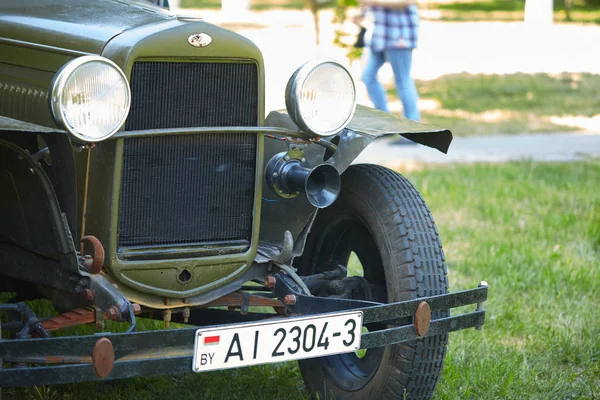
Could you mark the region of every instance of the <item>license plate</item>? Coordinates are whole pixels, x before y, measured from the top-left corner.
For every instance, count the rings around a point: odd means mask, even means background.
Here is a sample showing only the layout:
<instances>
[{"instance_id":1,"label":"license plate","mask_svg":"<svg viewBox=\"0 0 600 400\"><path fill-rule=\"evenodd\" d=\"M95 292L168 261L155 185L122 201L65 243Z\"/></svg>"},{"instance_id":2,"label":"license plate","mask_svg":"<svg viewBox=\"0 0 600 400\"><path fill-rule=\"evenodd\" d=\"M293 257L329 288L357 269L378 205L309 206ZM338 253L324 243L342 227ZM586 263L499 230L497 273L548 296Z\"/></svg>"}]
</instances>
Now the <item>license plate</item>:
<instances>
[{"instance_id":1,"label":"license plate","mask_svg":"<svg viewBox=\"0 0 600 400\"><path fill-rule=\"evenodd\" d=\"M228 327L200 329L196 331L193 365L193 371L198 372L247 366L268 363L310 358L356 351L360 348L362 321L362 312L354 311L320 316L280 319L252 324L234 325Z\"/></svg>"}]
</instances>

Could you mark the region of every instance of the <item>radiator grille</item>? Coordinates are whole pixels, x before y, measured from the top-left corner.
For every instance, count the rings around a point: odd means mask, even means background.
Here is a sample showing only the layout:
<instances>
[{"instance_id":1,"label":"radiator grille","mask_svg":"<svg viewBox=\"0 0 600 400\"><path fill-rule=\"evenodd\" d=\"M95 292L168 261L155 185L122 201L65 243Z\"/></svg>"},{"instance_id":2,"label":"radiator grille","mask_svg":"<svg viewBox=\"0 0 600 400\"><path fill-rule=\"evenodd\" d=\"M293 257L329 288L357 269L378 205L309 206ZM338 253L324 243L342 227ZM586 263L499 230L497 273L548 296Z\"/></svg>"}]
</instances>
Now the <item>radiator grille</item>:
<instances>
[{"instance_id":1,"label":"radiator grille","mask_svg":"<svg viewBox=\"0 0 600 400\"><path fill-rule=\"evenodd\" d=\"M249 244L251 236L256 164L257 135L247 133L209 134L153 136L124 139L124 143L118 238L119 247L150 247L155 246L208 245L215 246ZM255 64L136 62L131 75L132 105L125 130L218 126L256 126L258 113L258 82Z\"/></svg>"},{"instance_id":2,"label":"radiator grille","mask_svg":"<svg viewBox=\"0 0 600 400\"><path fill-rule=\"evenodd\" d=\"M257 66L252 64L197 63L169 62L135 62L131 76L132 105L126 124L126 130L219 126L252 126L257 124L258 104L258 89Z\"/></svg>"}]
</instances>

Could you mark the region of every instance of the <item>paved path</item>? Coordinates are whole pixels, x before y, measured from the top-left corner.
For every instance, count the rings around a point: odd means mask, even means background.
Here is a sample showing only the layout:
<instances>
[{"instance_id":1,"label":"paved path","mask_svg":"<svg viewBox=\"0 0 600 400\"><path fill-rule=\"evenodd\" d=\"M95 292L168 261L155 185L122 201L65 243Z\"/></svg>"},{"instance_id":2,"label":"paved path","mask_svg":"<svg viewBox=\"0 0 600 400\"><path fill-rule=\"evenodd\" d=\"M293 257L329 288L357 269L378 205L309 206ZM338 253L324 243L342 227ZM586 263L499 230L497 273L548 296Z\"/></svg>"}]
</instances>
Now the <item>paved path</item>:
<instances>
[{"instance_id":1,"label":"paved path","mask_svg":"<svg viewBox=\"0 0 600 400\"><path fill-rule=\"evenodd\" d=\"M400 144L394 139L386 139L377 141L370 145L359 157L354 163L373 163L391 167L403 166L407 167L424 163L481 162L502 162L527 159L538 161L569 161L589 159L595 159L600 160L600 132L581 134L533 134L463 137L454 138L447 155L433 149L424 146L411 144Z\"/></svg>"}]
</instances>

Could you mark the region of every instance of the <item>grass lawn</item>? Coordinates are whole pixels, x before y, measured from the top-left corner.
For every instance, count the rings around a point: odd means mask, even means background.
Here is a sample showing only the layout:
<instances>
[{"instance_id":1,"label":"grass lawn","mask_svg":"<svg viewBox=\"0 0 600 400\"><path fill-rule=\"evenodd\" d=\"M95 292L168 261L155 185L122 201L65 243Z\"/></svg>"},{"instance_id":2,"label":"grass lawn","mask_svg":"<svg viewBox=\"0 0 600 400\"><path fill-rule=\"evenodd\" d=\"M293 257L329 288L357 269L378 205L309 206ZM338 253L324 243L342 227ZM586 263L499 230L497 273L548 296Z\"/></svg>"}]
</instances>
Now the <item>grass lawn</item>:
<instances>
[{"instance_id":1,"label":"grass lawn","mask_svg":"<svg viewBox=\"0 0 600 400\"><path fill-rule=\"evenodd\" d=\"M422 14L424 19L451 21L523 21L525 0L484 0L482 1L466 1L446 2L438 3L434 1L420 4L421 9L426 11ZM583 0L574 0L570 15L572 21L567 21L563 0L558 0L554 2L554 22L568 22L600 24L600 9L596 6L587 6Z\"/></svg>"},{"instance_id":2,"label":"grass lawn","mask_svg":"<svg viewBox=\"0 0 600 400\"><path fill-rule=\"evenodd\" d=\"M600 314L597 303L600 298L600 163L540 164L526 162L501 165L457 166L420 172L411 177L428 202L444 240L452 290L467 288L480 279L486 279L490 285L487 320L483 332L470 331L452 335L449 353L442 378L438 386L437 399L471 398L476 399L587 399L598 398L600 385Z\"/></svg>"},{"instance_id":3,"label":"grass lawn","mask_svg":"<svg viewBox=\"0 0 600 400\"><path fill-rule=\"evenodd\" d=\"M304 0L251 0L251 10L280 9L303 9L305 5ZM221 0L181 0L180 7L184 8L213 9L217 9L221 8Z\"/></svg>"},{"instance_id":4,"label":"grass lawn","mask_svg":"<svg viewBox=\"0 0 600 400\"><path fill-rule=\"evenodd\" d=\"M572 125L573 117L577 116L584 120L600 114L600 75L585 73L566 73L551 75L542 73L534 74L522 74L494 75L461 73L448 75L432 80L417 80L416 85L423 103L421 107L423 121L429 123L451 129L456 135L463 136L480 134L568 131L579 129ZM391 88L388 92L390 100L396 100L395 89Z\"/></svg>"},{"instance_id":5,"label":"grass lawn","mask_svg":"<svg viewBox=\"0 0 600 400\"><path fill-rule=\"evenodd\" d=\"M553 164L520 162L501 165L488 164L433 167L406 174L424 196L435 218L443 240L448 262L451 290L459 290L475 286L484 278L490 285L487 320L482 332L471 330L452 333L449 350L435 399L594 399L600 396L600 229L600 162ZM178 399L309 399L295 362L195 375L133 379L125 381L4 390L4 399ZM158 326L142 322L146 328Z\"/></svg>"}]
</instances>

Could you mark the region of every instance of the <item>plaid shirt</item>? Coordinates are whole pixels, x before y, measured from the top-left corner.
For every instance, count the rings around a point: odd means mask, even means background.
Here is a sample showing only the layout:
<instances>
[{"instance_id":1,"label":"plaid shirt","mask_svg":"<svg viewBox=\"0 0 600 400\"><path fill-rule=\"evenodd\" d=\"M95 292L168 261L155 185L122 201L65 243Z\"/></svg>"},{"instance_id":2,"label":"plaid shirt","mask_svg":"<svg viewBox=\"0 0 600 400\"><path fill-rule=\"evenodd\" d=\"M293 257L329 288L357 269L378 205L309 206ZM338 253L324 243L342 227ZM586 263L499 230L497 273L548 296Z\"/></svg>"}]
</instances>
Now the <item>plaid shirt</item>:
<instances>
[{"instance_id":1,"label":"plaid shirt","mask_svg":"<svg viewBox=\"0 0 600 400\"><path fill-rule=\"evenodd\" d=\"M373 20L373 31L370 40L370 48L375 51L381 51L391 48L416 48L418 40L419 14L417 5L411 5L405 8L396 10L377 6L371 7L371 11Z\"/></svg>"}]
</instances>

